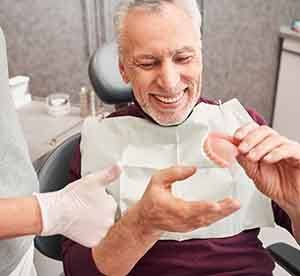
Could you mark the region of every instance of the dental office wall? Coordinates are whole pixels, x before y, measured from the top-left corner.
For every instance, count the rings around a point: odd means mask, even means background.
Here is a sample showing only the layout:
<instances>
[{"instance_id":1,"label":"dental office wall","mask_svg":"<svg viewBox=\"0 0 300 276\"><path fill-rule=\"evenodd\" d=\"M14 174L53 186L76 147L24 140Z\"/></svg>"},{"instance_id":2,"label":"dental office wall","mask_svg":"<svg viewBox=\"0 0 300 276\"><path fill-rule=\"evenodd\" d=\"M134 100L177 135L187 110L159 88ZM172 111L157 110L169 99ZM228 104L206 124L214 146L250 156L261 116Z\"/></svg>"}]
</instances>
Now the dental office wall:
<instances>
[{"instance_id":1,"label":"dental office wall","mask_svg":"<svg viewBox=\"0 0 300 276\"><path fill-rule=\"evenodd\" d=\"M56 0L43 1L31 0L21 1L1 0L0 9L0 24L4 31L7 41L9 68L10 76L19 75L27 75L31 77L31 91L34 96L46 96L51 93L58 92L76 93L79 89L78 86L87 82L87 61L86 52L85 31L83 23L83 15L81 2L74 0L66 0L62 1Z\"/></svg>"},{"instance_id":2,"label":"dental office wall","mask_svg":"<svg viewBox=\"0 0 300 276\"><path fill-rule=\"evenodd\" d=\"M21 75L28 75L31 79L31 91L34 96L44 97L52 93L68 93L72 95L72 99L75 103L79 101L79 92L81 86L89 86L88 73L88 61L93 52L104 38L101 29L96 29L96 21L99 20L99 25L104 26L101 21L103 16L100 16L104 9L102 0L97 1L91 0L42 0L44 1L32 0L20 1L14 0L0 0L0 24L5 34L7 42L9 68L10 76Z\"/></svg>"},{"instance_id":3,"label":"dental office wall","mask_svg":"<svg viewBox=\"0 0 300 276\"><path fill-rule=\"evenodd\" d=\"M280 44L278 36L280 26L285 25L289 25L293 19L300 17L300 0L294 0L204 0L204 35L203 39L204 59L204 95L225 100L234 97L238 97L243 104L249 107L255 107L270 123L272 117L274 96L275 97L277 74L280 50Z\"/></svg>"},{"instance_id":4,"label":"dental office wall","mask_svg":"<svg viewBox=\"0 0 300 276\"><path fill-rule=\"evenodd\" d=\"M31 0L22 1L10 0L1 0L0 9L0 24L4 30L7 40L10 76L23 74L31 76L31 91L34 96L46 96L50 93L59 92L70 93L74 102L78 102L80 86L90 86L87 73L88 60L94 50L105 41L113 39L111 19L112 12L118 0L51 0L45 1ZM254 107L265 116L268 122L271 122L276 86L278 64L280 51L279 30L280 26L290 24L292 19L300 16L300 0L197 0L203 12L203 38L204 60L203 95L210 98L226 100L237 96L247 107Z\"/></svg>"}]
</instances>

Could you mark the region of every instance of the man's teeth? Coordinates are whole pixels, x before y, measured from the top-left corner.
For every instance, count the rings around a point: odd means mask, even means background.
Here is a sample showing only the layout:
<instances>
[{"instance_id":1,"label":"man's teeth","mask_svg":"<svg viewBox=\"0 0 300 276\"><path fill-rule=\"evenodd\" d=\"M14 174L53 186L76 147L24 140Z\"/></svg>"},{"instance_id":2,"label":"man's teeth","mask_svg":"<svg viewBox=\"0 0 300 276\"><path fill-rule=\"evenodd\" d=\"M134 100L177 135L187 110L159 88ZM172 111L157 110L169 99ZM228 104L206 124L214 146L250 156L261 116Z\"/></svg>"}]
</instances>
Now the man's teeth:
<instances>
[{"instance_id":1,"label":"man's teeth","mask_svg":"<svg viewBox=\"0 0 300 276\"><path fill-rule=\"evenodd\" d=\"M166 97L155 95L156 98L160 101L164 103L174 103L178 101L183 97L184 93L185 92L181 92L180 94L175 97Z\"/></svg>"}]
</instances>

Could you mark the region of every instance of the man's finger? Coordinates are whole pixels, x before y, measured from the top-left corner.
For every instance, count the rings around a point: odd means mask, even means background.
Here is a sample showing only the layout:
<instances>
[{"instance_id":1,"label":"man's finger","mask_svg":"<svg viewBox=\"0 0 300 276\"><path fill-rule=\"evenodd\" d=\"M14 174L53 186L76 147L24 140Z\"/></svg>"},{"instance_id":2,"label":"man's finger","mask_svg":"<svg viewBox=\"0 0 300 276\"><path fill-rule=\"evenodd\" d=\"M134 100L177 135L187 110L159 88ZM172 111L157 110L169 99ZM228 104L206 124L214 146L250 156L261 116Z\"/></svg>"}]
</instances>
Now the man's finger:
<instances>
[{"instance_id":1,"label":"man's finger","mask_svg":"<svg viewBox=\"0 0 300 276\"><path fill-rule=\"evenodd\" d=\"M243 154L247 153L251 150L253 149L262 142L268 137L273 135L274 136L279 137L279 134L276 132L271 128L267 126L261 126L259 127L258 127L247 135L241 142L238 147L238 148Z\"/></svg>"},{"instance_id":2,"label":"man's finger","mask_svg":"<svg viewBox=\"0 0 300 276\"><path fill-rule=\"evenodd\" d=\"M259 161L264 158L267 154L271 152L278 147L283 144L286 143L287 140L288 139L277 134L273 134L275 135L270 135L270 136L266 138L248 153L247 156L248 157L253 161Z\"/></svg>"},{"instance_id":3,"label":"man's finger","mask_svg":"<svg viewBox=\"0 0 300 276\"><path fill-rule=\"evenodd\" d=\"M218 203L222 212L222 213L226 214L236 210L240 209L240 202L238 200L231 198L226 198L224 199L218 202Z\"/></svg>"},{"instance_id":4,"label":"man's finger","mask_svg":"<svg viewBox=\"0 0 300 276\"><path fill-rule=\"evenodd\" d=\"M231 198L227 198L217 202L209 201L190 202L186 202L187 205L188 203L189 209L193 212L195 216L199 216L200 213L202 215L200 216L206 215L210 215L214 216L217 215L221 215L236 211L240 208L240 203L236 200Z\"/></svg>"},{"instance_id":5,"label":"man's finger","mask_svg":"<svg viewBox=\"0 0 300 276\"><path fill-rule=\"evenodd\" d=\"M216 202L211 201L207 201L191 202L187 203L189 207L189 216L192 220L192 222L195 228L203 227L204 226L208 226L230 215L240 209L240 205L238 201L230 198L229 198Z\"/></svg>"},{"instance_id":6,"label":"man's finger","mask_svg":"<svg viewBox=\"0 0 300 276\"><path fill-rule=\"evenodd\" d=\"M241 154L237 156L237 160L238 162L242 167L248 176L249 177L253 180L254 180L253 177L257 177L257 174L261 172L259 171L258 167L258 163L257 161L253 161L246 155Z\"/></svg>"},{"instance_id":7,"label":"man's finger","mask_svg":"<svg viewBox=\"0 0 300 276\"><path fill-rule=\"evenodd\" d=\"M232 214L238 210L240 209L240 205L238 201L236 200L228 198L218 202L217 203L219 206L219 210L207 215L207 217L208 225L216 222Z\"/></svg>"},{"instance_id":8,"label":"man's finger","mask_svg":"<svg viewBox=\"0 0 300 276\"><path fill-rule=\"evenodd\" d=\"M211 201L206 201L202 200L204 201L197 201L189 202L185 202L189 207L190 212L192 212L194 216L199 216L200 213L202 215L205 214L217 212L220 210L220 207L218 203Z\"/></svg>"},{"instance_id":9,"label":"man's finger","mask_svg":"<svg viewBox=\"0 0 300 276\"><path fill-rule=\"evenodd\" d=\"M177 181L181 181L186 179L196 173L197 168L193 166L174 166L169 168L161 170L160 170L154 174L151 180L151 183L156 184L160 184L167 188L170 188L173 183Z\"/></svg>"},{"instance_id":10,"label":"man's finger","mask_svg":"<svg viewBox=\"0 0 300 276\"><path fill-rule=\"evenodd\" d=\"M299 152L300 147L299 144L293 143L289 143L287 144L281 145L281 146L275 149L267 155L265 156L263 160L269 163L276 163L284 159L293 158L300 161L300 157Z\"/></svg>"},{"instance_id":11,"label":"man's finger","mask_svg":"<svg viewBox=\"0 0 300 276\"><path fill-rule=\"evenodd\" d=\"M239 140L243 140L247 135L258 127L260 126L258 124L254 122L251 122L243 126L236 130L236 132L234 134L234 138Z\"/></svg>"}]
</instances>

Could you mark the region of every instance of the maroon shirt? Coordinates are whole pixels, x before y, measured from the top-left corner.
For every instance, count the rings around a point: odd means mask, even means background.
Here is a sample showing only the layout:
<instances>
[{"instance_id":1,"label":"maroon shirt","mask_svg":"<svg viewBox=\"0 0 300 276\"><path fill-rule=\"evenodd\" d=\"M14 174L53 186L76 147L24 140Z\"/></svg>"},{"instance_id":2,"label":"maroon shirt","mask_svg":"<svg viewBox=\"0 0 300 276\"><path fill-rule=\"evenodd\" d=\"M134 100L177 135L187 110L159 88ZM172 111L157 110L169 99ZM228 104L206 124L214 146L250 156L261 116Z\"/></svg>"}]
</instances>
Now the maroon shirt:
<instances>
[{"instance_id":1,"label":"maroon shirt","mask_svg":"<svg viewBox=\"0 0 300 276\"><path fill-rule=\"evenodd\" d=\"M242 276L271 276L274 268L274 263L268 252L264 249L260 240L258 238L259 228L244 231L232 237L226 238L202 239L195 239L183 241L171 241L165 240L157 241L151 249L141 258L128 275L133 276L207 276L213 275L224 276L233 276L237 275ZM63 243L63 248L62 252L64 268L66 276L96 276L103 275L97 269L94 263L91 253L91 249L82 246L70 240L66 239ZM273 211L276 223L285 228L292 234L290 218L287 215L276 203L272 202ZM70 182L80 178L81 166L81 161L80 148L78 146L71 164L70 171ZM132 116L145 118L149 119L137 105L133 105L118 112L113 113L110 117L123 116ZM247 109L250 115L260 125L265 124L264 120L257 112ZM207 100L201 99L200 101L212 104L215 103ZM99 141L101 144L101 137Z\"/></svg>"}]
</instances>

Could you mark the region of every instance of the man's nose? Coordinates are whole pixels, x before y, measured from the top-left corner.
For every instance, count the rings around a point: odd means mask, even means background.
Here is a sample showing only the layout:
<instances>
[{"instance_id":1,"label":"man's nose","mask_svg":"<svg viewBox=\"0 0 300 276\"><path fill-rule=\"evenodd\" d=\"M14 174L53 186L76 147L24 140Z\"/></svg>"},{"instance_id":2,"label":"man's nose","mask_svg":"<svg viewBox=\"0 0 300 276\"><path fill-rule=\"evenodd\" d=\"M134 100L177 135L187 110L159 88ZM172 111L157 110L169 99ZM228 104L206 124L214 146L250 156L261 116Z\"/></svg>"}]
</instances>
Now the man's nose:
<instances>
[{"instance_id":1,"label":"man's nose","mask_svg":"<svg viewBox=\"0 0 300 276\"><path fill-rule=\"evenodd\" d=\"M175 64L174 65L171 61L167 61L163 63L162 64L159 73L158 80L158 84L161 88L167 92L173 91L177 86L180 80L180 74Z\"/></svg>"}]
</instances>

